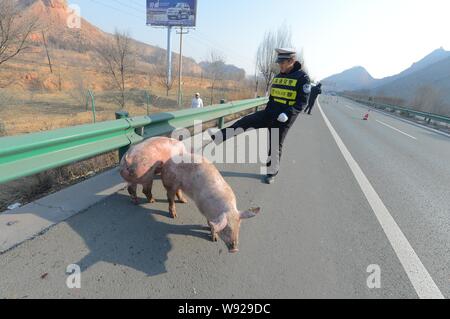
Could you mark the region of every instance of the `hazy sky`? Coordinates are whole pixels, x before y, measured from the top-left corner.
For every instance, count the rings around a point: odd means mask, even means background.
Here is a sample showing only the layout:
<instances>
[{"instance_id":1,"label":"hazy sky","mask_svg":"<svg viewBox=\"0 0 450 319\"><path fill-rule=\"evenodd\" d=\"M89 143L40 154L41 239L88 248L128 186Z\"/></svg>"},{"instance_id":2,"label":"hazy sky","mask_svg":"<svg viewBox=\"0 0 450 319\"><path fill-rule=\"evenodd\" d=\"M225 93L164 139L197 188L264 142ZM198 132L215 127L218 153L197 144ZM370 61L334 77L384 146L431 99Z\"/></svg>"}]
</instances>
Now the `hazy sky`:
<instances>
[{"instance_id":1,"label":"hazy sky","mask_svg":"<svg viewBox=\"0 0 450 319\"><path fill-rule=\"evenodd\" d=\"M311 76L318 80L351 67L360 65L366 67L373 76L378 78L398 73L440 46L450 51L450 0L258 0L199 0L198 11L197 28L185 37L184 54L201 62L211 50L217 50L225 56L227 62L245 68L248 74L254 74L256 50L266 31L275 29L284 23L292 28L294 44L298 49L303 48ZM149 27L145 25L145 0L70 0L69 3L80 5L81 15L104 30L110 32L117 28L130 31L131 35L138 40L165 48L167 33L165 29ZM179 51L179 37L173 34L173 51Z\"/></svg>"}]
</instances>

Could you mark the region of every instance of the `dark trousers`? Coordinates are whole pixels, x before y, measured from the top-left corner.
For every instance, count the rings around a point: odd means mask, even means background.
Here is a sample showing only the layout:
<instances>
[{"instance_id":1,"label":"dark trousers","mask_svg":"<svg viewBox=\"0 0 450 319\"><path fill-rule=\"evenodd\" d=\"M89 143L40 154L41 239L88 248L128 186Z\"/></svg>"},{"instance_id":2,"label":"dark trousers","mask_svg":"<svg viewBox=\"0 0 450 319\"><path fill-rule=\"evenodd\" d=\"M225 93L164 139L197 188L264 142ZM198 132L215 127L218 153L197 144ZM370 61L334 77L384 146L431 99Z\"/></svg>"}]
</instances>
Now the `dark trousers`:
<instances>
[{"instance_id":1,"label":"dark trousers","mask_svg":"<svg viewBox=\"0 0 450 319\"><path fill-rule=\"evenodd\" d=\"M312 111L314 107L315 103L317 99L317 97L312 97L314 98L310 98L307 108L305 109L305 113L311 114Z\"/></svg>"},{"instance_id":2,"label":"dark trousers","mask_svg":"<svg viewBox=\"0 0 450 319\"><path fill-rule=\"evenodd\" d=\"M292 115L286 123L282 123L273 118L273 115L265 111L260 111L243 118L230 127L235 130L240 129L246 131L250 129L260 129L265 128L269 129L269 160L267 164L268 170L268 174L273 175L277 175L279 171L283 147L284 142L288 132L295 122L299 114ZM222 134L220 139L217 135L213 137L214 141L219 144L235 136L231 134L227 134L227 129L222 129L218 134ZM272 136L275 140L277 137L272 135L277 133L271 129L278 129L278 141L273 142L278 145L272 146Z\"/></svg>"}]
</instances>

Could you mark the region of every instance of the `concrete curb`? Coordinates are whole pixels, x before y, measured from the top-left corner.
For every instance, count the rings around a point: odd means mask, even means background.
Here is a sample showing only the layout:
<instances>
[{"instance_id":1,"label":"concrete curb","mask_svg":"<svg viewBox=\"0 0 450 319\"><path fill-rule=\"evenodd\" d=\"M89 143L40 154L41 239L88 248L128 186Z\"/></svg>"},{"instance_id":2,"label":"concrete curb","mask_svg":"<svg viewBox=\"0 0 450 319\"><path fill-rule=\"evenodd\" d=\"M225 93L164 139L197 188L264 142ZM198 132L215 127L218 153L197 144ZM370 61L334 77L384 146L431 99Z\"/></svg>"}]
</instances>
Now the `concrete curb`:
<instances>
[{"instance_id":1,"label":"concrete curb","mask_svg":"<svg viewBox=\"0 0 450 319\"><path fill-rule=\"evenodd\" d=\"M118 169L115 168L78 184L74 185L56 193L19 208L0 214L0 255L28 240L32 239L41 234L57 224L79 213L84 211L107 198L109 196L125 188L126 186L119 174Z\"/></svg>"}]
</instances>

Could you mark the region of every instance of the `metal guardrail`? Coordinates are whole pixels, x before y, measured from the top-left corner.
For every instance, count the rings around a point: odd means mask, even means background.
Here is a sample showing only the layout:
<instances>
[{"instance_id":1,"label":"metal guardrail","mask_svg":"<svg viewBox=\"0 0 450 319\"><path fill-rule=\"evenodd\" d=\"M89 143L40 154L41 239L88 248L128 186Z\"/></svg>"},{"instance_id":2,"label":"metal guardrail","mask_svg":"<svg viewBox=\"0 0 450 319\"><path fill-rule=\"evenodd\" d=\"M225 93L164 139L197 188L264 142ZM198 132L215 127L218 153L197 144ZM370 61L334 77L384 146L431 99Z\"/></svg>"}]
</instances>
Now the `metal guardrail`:
<instances>
[{"instance_id":1,"label":"metal guardrail","mask_svg":"<svg viewBox=\"0 0 450 319\"><path fill-rule=\"evenodd\" d=\"M142 141L146 138L168 134L175 130L194 126L195 121L209 122L217 119L221 127L224 123L224 118L231 115L255 108L256 110L267 103L268 98L258 98L217 105L195 110L184 110L173 112L159 113L148 116L129 118L123 118L118 120L71 127L46 132L34 133L25 135L0 138L0 184L20 178L36 174L44 171L73 163L112 151L125 148Z\"/></svg>"},{"instance_id":2,"label":"metal guardrail","mask_svg":"<svg viewBox=\"0 0 450 319\"><path fill-rule=\"evenodd\" d=\"M450 124L450 117L443 116L431 113L423 112L410 109L398 106L371 101L359 99L350 96L342 95L344 97L353 101L373 107L377 109L387 110L391 110L394 112L400 112L409 116L414 116L423 117L425 121L429 123L432 121Z\"/></svg>"}]
</instances>

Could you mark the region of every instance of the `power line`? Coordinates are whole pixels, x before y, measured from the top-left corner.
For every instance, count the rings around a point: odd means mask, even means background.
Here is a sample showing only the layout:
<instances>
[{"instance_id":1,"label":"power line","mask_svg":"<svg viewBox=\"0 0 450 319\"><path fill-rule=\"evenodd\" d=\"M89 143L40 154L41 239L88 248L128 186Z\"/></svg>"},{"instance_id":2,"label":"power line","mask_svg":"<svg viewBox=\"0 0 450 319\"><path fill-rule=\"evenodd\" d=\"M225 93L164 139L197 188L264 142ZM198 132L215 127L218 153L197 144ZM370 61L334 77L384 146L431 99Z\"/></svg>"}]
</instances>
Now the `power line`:
<instances>
[{"instance_id":1,"label":"power line","mask_svg":"<svg viewBox=\"0 0 450 319\"><path fill-rule=\"evenodd\" d=\"M142 17L130 12L124 11L123 9L113 6L108 3L109 4L104 3L99 0L90 0L96 3L114 10L123 13L125 13L131 16L141 19Z\"/></svg>"},{"instance_id":2,"label":"power line","mask_svg":"<svg viewBox=\"0 0 450 319\"><path fill-rule=\"evenodd\" d=\"M128 8L132 9L141 13L143 12L143 8L138 8L129 4L131 3L129 1L127 4L122 2L118 0L111 0L113 1L127 8Z\"/></svg>"}]
</instances>

